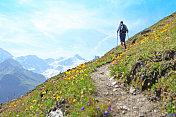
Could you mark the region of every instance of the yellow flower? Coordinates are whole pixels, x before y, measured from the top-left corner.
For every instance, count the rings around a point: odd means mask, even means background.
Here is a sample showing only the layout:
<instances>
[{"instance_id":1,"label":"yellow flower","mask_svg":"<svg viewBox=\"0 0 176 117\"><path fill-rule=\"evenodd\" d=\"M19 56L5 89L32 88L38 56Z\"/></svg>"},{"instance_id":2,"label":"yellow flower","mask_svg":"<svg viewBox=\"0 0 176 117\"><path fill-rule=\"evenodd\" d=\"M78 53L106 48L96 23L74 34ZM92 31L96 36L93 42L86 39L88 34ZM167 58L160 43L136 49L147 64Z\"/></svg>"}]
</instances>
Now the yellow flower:
<instances>
[{"instance_id":1,"label":"yellow flower","mask_svg":"<svg viewBox=\"0 0 176 117\"><path fill-rule=\"evenodd\" d=\"M16 107L16 105L13 106Z\"/></svg>"},{"instance_id":2,"label":"yellow flower","mask_svg":"<svg viewBox=\"0 0 176 117\"><path fill-rule=\"evenodd\" d=\"M81 80L84 80L84 78L81 78Z\"/></svg>"},{"instance_id":3,"label":"yellow flower","mask_svg":"<svg viewBox=\"0 0 176 117\"><path fill-rule=\"evenodd\" d=\"M83 73L83 70L81 70L80 73Z\"/></svg>"},{"instance_id":4,"label":"yellow flower","mask_svg":"<svg viewBox=\"0 0 176 117\"><path fill-rule=\"evenodd\" d=\"M8 107L11 108L11 105Z\"/></svg>"},{"instance_id":5,"label":"yellow flower","mask_svg":"<svg viewBox=\"0 0 176 117\"><path fill-rule=\"evenodd\" d=\"M60 98L60 96L59 96L55 99L59 100Z\"/></svg>"},{"instance_id":6,"label":"yellow flower","mask_svg":"<svg viewBox=\"0 0 176 117\"><path fill-rule=\"evenodd\" d=\"M36 101L37 100L33 100L34 104Z\"/></svg>"},{"instance_id":7,"label":"yellow flower","mask_svg":"<svg viewBox=\"0 0 176 117\"><path fill-rule=\"evenodd\" d=\"M30 106L30 109L34 108L32 107L34 106Z\"/></svg>"},{"instance_id":8,"label":"yellow flower","mask_svg":"<svg viewBox=\"0 0 176 117\"><path fill-rule=\"evenodd\" d=\"M175 106L171 107L174 109L175 109Z\"/></svg>"},{"instance_id":9,"label":"yellow flower","mask_svg":"<svg viewBox=\"0 0 176 117\"><path fill-rule=\"evenodd\" d=\"M145 43L143 42L145 41L141 41L141 44Z\"/></svg>"},{"instance_id":10,"label":"yellow flower","mask_svg":"<svg viewBox=\"0 0 176 117\"><path fill-rule=\"evenodd\" d=\"M150 84L151 83L148 83L148 87Z\"/></svg>"},{"instance_id":11,"label":"yellow flower","mask_svg":"<svg viewBox=\"0 0 176 117\"><path fill-rule=\"evenodd\" d=\"M46 94L46 91L45 91L43 92L42 93L42 94Z\"/></svg>"},{"instance_id":12,"label":"yellow flower","mask_svg":"<svg viewBox=\"0 0 176 117\"><path fill-rule=\"evenodd\" d=\"M75 100L77 99L73 99L73 102L77 101Z\"/></svg>"},{"instance_id":13,"label":"yellow flower","mask_svg":"<svg viewBox=\"0 0 176 117\"><path fill-rule=\"evenodd\" d=\"M76 79L74 76L72 78L73 80Z\"/></svg>"},{"instance_id":14,"label":"yellow flower","mask_svg":"<svg viewBox=\"0 0 176 117\"><path fill-rule=\"evenodd\" d=\"M84 74L84 76L89 76L86 74Z\"/></svg>"},{"instance_id":15,"label":"yellow flower","mask_svg":"<svg viewBox=\"0 0 176 117\"><path fill-rule=\"evenodd\" d=\"M62 90L60 90L60 95L62 92Z\"/></svg>"},{"instance_id":16,"label":"yellow flower","mask_svg":"<svg viewBox=\"0 0 176 117\"><path fill-rule=\"evenodd\" d=\"M79 71L79 70L77 70L76 72L78 75Z\"/></svg>"}]
</instances>

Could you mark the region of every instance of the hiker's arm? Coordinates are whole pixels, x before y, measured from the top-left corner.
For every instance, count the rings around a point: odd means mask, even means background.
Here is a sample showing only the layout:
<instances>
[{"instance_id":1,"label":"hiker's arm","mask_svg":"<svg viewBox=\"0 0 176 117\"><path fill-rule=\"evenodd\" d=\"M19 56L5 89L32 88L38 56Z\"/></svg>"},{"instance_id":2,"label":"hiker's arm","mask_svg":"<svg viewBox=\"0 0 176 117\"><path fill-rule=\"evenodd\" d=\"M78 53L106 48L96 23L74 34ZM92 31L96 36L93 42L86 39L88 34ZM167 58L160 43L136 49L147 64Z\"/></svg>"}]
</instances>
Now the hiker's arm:
<instances>
[{"instance_id":1,"label":"hiker's arm","mask_svg":"<svg viewBox=\"0 0 176 117\"><path fill-rule=\"evenodd\" d=\"M126 25L127 34L128 33L128 29Z\"/></svg>"}]
</instances>

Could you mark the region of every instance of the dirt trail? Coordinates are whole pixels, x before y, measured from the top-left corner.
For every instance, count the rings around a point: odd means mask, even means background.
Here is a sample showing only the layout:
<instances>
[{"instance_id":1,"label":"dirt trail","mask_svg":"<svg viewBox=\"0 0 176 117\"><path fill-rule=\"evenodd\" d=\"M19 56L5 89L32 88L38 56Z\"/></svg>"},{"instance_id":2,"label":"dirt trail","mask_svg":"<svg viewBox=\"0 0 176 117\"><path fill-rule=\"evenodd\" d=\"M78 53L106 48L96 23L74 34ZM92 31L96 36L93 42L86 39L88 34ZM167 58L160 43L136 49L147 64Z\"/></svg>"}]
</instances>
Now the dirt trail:
<instances>
[{"instance_id":1,"label":"dirt trail","mask_svg":"<svg viewBox=\"0 0 176 117\"><path fill-rule=\"evenodd\" d=\"M108 68L110 67L110 64L105 64L107 65L103 65L95 70L92 74L92 78L96 87L97 93L97 99L101 102L105 102L111 105L111 109L112 109L111 115L114 117L163 117L160 113L159 111L160 109L159 103L155 103L148 100L147 99L144 95L140 93L135 95L132 94L123 86L124 85L117 82L112 78L110 78L110 73Z\"/></svg>"}]
</instances>

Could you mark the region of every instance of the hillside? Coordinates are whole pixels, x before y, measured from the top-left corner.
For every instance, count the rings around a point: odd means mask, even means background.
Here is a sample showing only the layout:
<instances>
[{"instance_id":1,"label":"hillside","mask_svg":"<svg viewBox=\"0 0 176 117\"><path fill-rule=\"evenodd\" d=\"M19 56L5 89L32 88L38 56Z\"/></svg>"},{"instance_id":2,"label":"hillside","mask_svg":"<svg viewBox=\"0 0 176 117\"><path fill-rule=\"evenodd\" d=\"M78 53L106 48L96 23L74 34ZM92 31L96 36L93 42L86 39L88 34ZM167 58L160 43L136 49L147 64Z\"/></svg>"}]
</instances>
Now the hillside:
<instances>
[{"instance_id":1,"label":"hillside","mask_svg":"<svg viewBox=\"0 0 176 117\"><path fill-rule=\"evenodd\" d=\"M34 88L38 85L44 82L46 79L45 77L39 74L35 73L32 72L24 69L20 63L19 63L13 59L6 59L4 62L0 63L0 97L0 103L4 103L25 94L30 90Z\"/></svg>"},{"instance_id":2,"label":"hillside","mask_svg":"<svg viewBox=\"0 0 176 117\"><path fill-rule=\"evenodd\" d=\"M148 114L144 109L144 115L137 115L140 116L150 116L150 115L157 116L173 116L176 112L176 63L176 12L171 15L163 19L154 25L138 33L127 41L128 46L126 51L124 51L124 47L119 46L113 49L102 57L96 60L81 64L75 68L67 71L49 79L45 82L18 99L11 101L0 106L0 116L41 116L52 115L56 111L60 112L63 116L71 117L100 116L98 117L107 116L126 116L131 113L133 114L136 112L131 112L128 108L124 107L120 109L113 108L114 104L113 101L118 102L119 99L125 98L130 100L136 96L137 99L140 94L144 100L145 99L141 106L150 108L151 110L150 104L155 103L160 105L156 111L152 111ZM110 94L105 91L110 87L105 87L106 89L101 89L98 85L94 84L96 79L100 78L100 74L103 75L101 81L98 80L100 84L103 80L109 82L113 80L121 92L113 91L121 97L116 96L112 97L113 93ZM125 93L125 97L119 94L123 92ZM140 109L135 111L138 112L144 108L139 108ZM145 105L147 101L149 106ZM134 102L133 104L138 102Z\"/></svg>"}]
</instances>

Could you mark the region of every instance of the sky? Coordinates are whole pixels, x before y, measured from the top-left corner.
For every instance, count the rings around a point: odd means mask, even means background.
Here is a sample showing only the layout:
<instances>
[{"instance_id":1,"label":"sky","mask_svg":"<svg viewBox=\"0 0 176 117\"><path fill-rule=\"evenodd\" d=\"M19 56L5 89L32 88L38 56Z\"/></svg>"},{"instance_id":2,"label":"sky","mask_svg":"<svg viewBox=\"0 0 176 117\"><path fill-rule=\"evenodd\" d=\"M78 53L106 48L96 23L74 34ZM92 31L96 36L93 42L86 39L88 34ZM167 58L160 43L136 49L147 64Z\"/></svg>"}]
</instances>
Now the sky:
<instances>
[{"instance_id":1,"label":"sky","mask_svg":"<svg viewBox=\"0 0 176 117\"><path fill-rule=\"evenodd\" d=\"M144 29L152 25L160 20L176 11L176 0L0 0L0 47L9 52L15 57L29 55L36 55L41 58L51 58L68 57L77 54L88 60L92 59L95 56L101 56L113 48L117 45L117 37L116 31L120 21L124 21L124 24L126 24L129 30L128 36L131 37L135 34Z\"/></svg>"}]
</instances>

